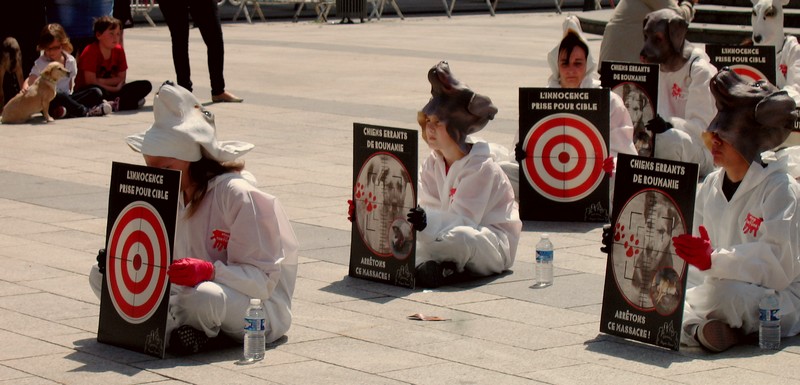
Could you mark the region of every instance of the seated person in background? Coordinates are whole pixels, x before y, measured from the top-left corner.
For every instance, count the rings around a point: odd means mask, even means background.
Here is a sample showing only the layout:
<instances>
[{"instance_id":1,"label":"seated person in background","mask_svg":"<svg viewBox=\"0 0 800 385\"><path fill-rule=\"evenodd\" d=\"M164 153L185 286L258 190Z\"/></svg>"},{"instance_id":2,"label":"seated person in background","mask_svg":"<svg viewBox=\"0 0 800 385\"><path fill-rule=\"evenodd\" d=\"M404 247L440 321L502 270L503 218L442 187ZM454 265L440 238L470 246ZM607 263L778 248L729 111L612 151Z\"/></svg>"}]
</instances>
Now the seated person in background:
<instances>
[{"instance_id":1,"label":"seated person in background","mask_svg":"<svg viewBox=\"0 0 800 385\"><path fill-rule=\"evenodd\" d=\"M103 99L114 101L119 110L132 110L137 109L143 105L146 97L152 89L150 82L145 80L126 82L126 75L128 67L125 52L119 42L121 31L120 21L110 16L103 16L95 20L93 29L95 34L96 41L85 48L79 58L78 75L76 81L76 89L97 88L103 93Z\"/></svg>"},{"instance_id":2,"label":"seated person in background","mask_svg":"<svg viewBox=\"0 0 800 385\"><path fill-rule=\"evenodd\" d=\"M589 51L587 42L583 34L577 17L571 15L567 17L563 24L563 39L549 52L547 57L551 72L548 82L548 88L600 88L600 82L597 78L597 64ZM604 170L613 176L617 155L621 153L637 155L632 139L633 128L630 116L621 97L610 91L609 118L609 136L611 156L605 160ZM516 199L519 200L519 163L528 156L521 147L517 136L514 143L517 162L500 162L501 166L511 182L515 192ZM613 195L613 178L610 184L610 196Z\"/></svg>"},{"instance_id":3,"label":"seated person in background","mask_svg":"<svg viewBox=\"0 0 800 385\"><path fill-rule=\"evenodd\" d=\"M432 86L432 97L418 114L422 137L432 151L419 170L419 207L412 209L408 215L414 230L418 231L416 262L416 285L424 287L436 287L452 283L468 276L487 276L505 271L513 265L522 226L511 185L503 172L491 157L488 142L468 137L484 127L497 111L489 98L476 93L453 77L447 62L442 61L428 71L428 79Z\"/></svg>"},{"instance_id":4,"label":"seated person in background","mask_svg":"<svg viewBox=\"0 0 800 385\"><path fill-rule=\"evenodd\" d=\"M786 139L797 117L794 101L786 93L767 83L752 85L744 83L734 72L724 68L711 81L711 89L719 111L704 134L715 164L722 167L708 175L697 194L694 219L694 235L686 234L673 238L676 254L690 264L688 289L685 298L681 343L692 346L700 345L711 352L721 352L743 341L743 336L759 331L759 300L774 290L779 294L782 336L792 336L800 332L800 224L800 185L787 172L788 158L762 157L762 152L775 147Z\"/></svg>"},{"instance_id":5,"label":"seated person in background","mask_svg":"<svg viewBox=\"0 0 800 385\"><path fill-rule=\"evenodd\" d=\"M56 95L49 107L49 115L55 118L94 116L103 116L112 112L113 106L102 98L102 92L94 88L87 88L81 91L73 93L74 82L77 74L77 66L75 58L70 54L73 47L64 29L60 24L53 23L47 25L42 29L37 46L42 53L36 60L30 74L23 84L23 92L30 88L45 69L49 63L56 61L62 64L69 71L69 76L61 79L56 83Z\"/></svg>"},{"instance_id":6,"label":"seated person in background","mask_svg":"<svg viewBox=\"0 0 800 385\"><path fill-rule=\"evenodd\" d=\"M296 280L298 243L290 223L277 198L259 190L252 179L252 175L243 170L245 164L237 159L254 147L250 143L216 140L213 117L188 90L167 82L161 87L154 100L155 122L145 133L127 137L127 142L134 151L141 152L148 166L182 171L173 261L168 270L171 286L167 326L168 350L177 355L191 354L202 350L209 338L222 334L241 343L244 337L245 313L251 298L260 298L266 311L266 343L272 342L286 333L292 321L291 302ZM97 259L103 266L93 265L89 276L90 286L100 297L105 260L104 256Z\"/></svg>"},{"instance_id":7,"label":"seated person in background","mask_svg":"<svg viewBox=\"0 0 800 385\"><path fill-rule=\"evenodd\" d=\"M647 14L645 18L644 31L644 46L641 51L642 63L660 64L657 115L647 123L646 128L655 134L655 158L695 163L699 165L699 174L701 178L713 171L714 167L709 150L704 146L701 135L714 117L716 110L709 88L709 82L716 72L706 53L685 40L688 22L672 9L664 9Z\"/></svg>"}]
</instances>

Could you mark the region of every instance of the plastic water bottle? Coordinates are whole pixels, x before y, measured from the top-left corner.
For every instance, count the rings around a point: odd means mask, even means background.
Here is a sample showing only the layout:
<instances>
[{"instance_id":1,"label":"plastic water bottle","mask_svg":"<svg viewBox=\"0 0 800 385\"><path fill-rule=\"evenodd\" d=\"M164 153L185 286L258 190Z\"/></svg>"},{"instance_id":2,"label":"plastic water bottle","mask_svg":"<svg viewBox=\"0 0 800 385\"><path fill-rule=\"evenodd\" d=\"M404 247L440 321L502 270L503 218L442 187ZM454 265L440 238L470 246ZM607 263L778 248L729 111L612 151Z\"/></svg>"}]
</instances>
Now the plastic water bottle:
<instances>
[{"instance_id":1,"label":"plastic water bottle","mask_svg":"<svg viewBox=\"0 0 800 385\"><path fill-rule=\"evenodd\" d=\"M533 286L535 288L544 288L552 285L553 281L553 245L549 239L549 234L544 233L536 246L535 282Z\"/></svg>"},{"instance_id":2,"label":"plastic water bottle","mask_svg":"<svg viewBox=\"0 0 800 385\"><path fill-rule=\"evenodd\" d=\"M776 350L780 348L780 343L781 331L779 315L779 299L774 290L772 292L761 299L759 303L759 317L760 321L759 334L759 345L761 349L765 349Z\"/></svg>"},{"instance_id":3,"label":"plastic water bottle","mask_svg":"<svg viewBox=\"0 0 800 385\"><path fill-rule=\"evenodd\" d=\"M265 355L265 331L266 313L261 303L261 299L250 299L250 305L246 312L245 319L246 323L245 327L244 346L244 361L257 361L263 359Z\"/></svg>"}]
</instances>

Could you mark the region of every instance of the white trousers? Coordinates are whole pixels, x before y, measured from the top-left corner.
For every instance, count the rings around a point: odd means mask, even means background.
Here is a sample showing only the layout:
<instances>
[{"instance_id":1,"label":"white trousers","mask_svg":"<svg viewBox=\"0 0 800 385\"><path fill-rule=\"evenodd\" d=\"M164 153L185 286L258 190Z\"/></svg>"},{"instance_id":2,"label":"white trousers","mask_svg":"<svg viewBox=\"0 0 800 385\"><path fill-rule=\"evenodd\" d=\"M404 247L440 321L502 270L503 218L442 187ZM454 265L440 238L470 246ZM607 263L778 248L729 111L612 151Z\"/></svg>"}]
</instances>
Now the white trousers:
<instances>
[{"instance_id":1,"label":"white trousers","mask_svg":"<svg viewBox=\"0 0 800 385\"><path fill-rule=\"evenodd\" d=\"M457 226L439 233L434 239L419 232L417 244L416 262L417 266L430 260L441 262L454 262L459 272L467 271L475 275L484 276L500 273L509 268L513 263L505 254L498 238L489 228L483 227L475 228L467 226Z\"/></svg>"},{"instance_id":2,"label":"white trousers","mask_svg":"<svg viewBox=\"0 0 800 385\"><path fill-rule=\"evenodd\" d=\"M706 320L714 319L721 320L733 328L741 328L745 334L759 332L759 301L772 290L747 282L726 279L706 278L702 284L687 290L685 300L683 318L681 341L684 345L697 346L697 342L693 337L695 326ZM800 313L795 304L798 299L797 293L800 292L800 284L795 284L784 290L779 292L781 308L779 314L781 321L781 334L785 337L797 334L800 329Z\"/></svg>"},{"instance_id":3,"label":"white trousers","mask_svg":"<svg viewBox=\"0 0 800 385\"><path fill-rule=\"evenodd\" d=\"M199 284L195 287L189 287L172 284L169 299L169 314L166 328L168 341L172 330L182 325L188 325L196 329L201 330L209 337L215 337L221 332L238 341L243 341L244 316L251 298L226 286L208 281ZM104 277L99 271L98 266L94 265L90 270L89 281L91 288L100 299L102 284Z\"/></svg>"},{"instance_id":4,"label":"white trousers","mask_svg":"<svg viewBox=\"0 0 800 385\"><path fill-rule=\"evenodd\" d=\"M704 177L714 170L713 159L710 152L701 139L692 136L686 132L676 128L672 128L660 134L657 134L655 138L655 158L663 159L699 164L699 176Z\"/></svg>"}]
</instances>

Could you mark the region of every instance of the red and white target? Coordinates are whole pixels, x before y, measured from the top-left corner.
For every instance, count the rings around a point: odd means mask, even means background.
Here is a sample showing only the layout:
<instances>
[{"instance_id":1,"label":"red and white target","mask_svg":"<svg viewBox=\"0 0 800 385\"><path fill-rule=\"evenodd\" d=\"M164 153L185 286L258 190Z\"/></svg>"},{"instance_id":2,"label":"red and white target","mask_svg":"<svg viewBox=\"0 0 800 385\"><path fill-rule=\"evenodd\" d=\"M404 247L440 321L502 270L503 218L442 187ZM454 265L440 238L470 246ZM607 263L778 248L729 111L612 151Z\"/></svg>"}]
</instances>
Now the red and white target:
<instances>
[{"instance_id":1,"label":"red and white target","mask_svg":"<svg viewBox=\"0 0 800 385\"><path fill-rule=\"evenodd\" d=\"M729 66L731 70L737 74L746 82L751 84L755 83L759 81L768 81L765 75L757 69L748 65L737 64Z\"/></svg>"},{"instance_id":2,"label":"red and white target","mask_svg":"<svg viewBox=\"0 0 800 385\"><path fill-rule=\"evenodd\" d=\"M602 181L604 174L602 167L603 161L608 155L607 147L604 138L595 126L587 120L577 115L566 113L552 114L546 119L538 122L528 133L523 143L523 147L528 155L523 165L524 174L532 187L543 196L558 202L574 202L591 194Z\"/></svg>"},{"instance_id":3,"label":"red and white target","mask_svg":"<svg viewBox=\"0 0 800 385\"><path fill-rule=\"evenodd\" d=\"M170 247L166 228L156 209L145 201L137 201L130 204L121 211L114 224L110 236L107 251L106 282L112 302L119 315L129 323L138 324L150 318L159 306L167 287L167 276L166 271L170 261Z\"/></svg>"}]
</instances>

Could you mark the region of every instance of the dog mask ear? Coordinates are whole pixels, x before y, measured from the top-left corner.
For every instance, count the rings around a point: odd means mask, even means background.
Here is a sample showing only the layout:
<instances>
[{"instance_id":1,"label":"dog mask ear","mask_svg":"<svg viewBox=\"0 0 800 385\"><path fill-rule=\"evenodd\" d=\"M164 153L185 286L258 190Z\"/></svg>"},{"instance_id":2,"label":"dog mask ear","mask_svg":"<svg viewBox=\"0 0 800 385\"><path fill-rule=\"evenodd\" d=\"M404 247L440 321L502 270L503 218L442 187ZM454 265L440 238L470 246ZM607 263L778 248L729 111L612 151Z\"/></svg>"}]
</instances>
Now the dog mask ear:
<instances>
[{"instance_id":1,"label":"dog mask ear","mask_svg":"<svg viewBox=\"0 0 800 385\"><path fill-rule=\"evenodd\" d=\"M484 119L492 120L499 109L496 108L488 97L480 94L474 93L467 107L467 110L474 115Z\"/></svg>"},{"instance_id":2,"label":"dog mask ear","mask_svg":"<svg viewBox=\"0 0 800 385\"><path fill-rule=\"evenodd\" d=\"M670 44L675 52L681 53L683 50L684 43L688 27L688 23L681 17L675 14L675 17L671 17L668 21L668 36L670 40Z\"/></svg>"},{"instance_id":3,"label":"dog mask ear","mask_svg":"<svg viewBox=\"0 0 800 385\"><path fill-rule=\"evenodd\" d=\"M755 121L766 127L775 128L792 129L797 118L796 105L794 101L786 91L778 91L766 97L757 104L755 108Z\"/></svg>"}]
</instances>

